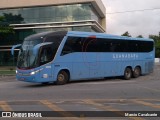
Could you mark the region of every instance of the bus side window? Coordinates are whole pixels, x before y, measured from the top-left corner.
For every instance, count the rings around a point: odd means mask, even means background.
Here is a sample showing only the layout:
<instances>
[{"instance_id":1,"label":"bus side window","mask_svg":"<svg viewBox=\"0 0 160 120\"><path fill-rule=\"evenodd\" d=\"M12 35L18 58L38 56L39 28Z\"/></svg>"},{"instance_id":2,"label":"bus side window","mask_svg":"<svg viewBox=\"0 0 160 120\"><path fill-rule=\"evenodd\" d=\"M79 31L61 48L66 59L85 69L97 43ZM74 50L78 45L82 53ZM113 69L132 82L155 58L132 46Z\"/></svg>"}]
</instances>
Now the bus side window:
<instances>
[{"instance_id":1,"label":"bus side window","mask_svg":"<svg viewBox=\"0 0 160 120\"><path fill-rule=\"evenodd\" d=\"M67 41L66 42L62 51L61 55L64 55L75 52L81 52L82 50L82 45L81 38L79 37L68 37Z\"/></svg>"},{"instance_id":2,"label":"bus side window","mask_svg":"<svg viewBox=\"0 0 160 120\"><path fill-rule=\"evenodd\" d=\"M53 54L51 53L53 53L51 48L49 47L47 48L42 48L40 55L40 65L46 64L47 63L51 61L52 61L53 57L52 58Z\"/></svg>"},{"instance_id":3,"label":"bus side window","mask_svg":"<svg viewBox=\"0 0 160 120\"><path fill-rule=\"evenodd\" d=\"M65 55L71 53L72 53L72 48L66 45L65 45L62 51L61 55Z\"/></svg>"}]
</instances>

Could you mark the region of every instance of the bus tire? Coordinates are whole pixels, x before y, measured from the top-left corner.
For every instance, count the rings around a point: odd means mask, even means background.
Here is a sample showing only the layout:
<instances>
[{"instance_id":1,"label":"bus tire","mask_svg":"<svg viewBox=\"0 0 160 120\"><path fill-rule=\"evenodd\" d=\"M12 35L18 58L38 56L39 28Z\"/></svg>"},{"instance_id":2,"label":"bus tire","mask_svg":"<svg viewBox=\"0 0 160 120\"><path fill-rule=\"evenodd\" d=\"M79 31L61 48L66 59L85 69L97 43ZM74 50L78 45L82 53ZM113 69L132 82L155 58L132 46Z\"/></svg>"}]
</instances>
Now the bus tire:
<instances>
[{"instance_id":1,"label":"bus tire","mask_svg":"<svg viewBox=\"0 0 160 120\"><path fill-rule=\"evenodd\" d=\"M136 66L133 72L133 77L136 78L140 76L141 75L141 71L140 67Z\"/></svg>"},{"instance_id":2,"label":"bus tire","mask_svg":"<svg viewBox=\"0 0 160 120\"><path fill-rule=\"evenodd\" d=\"M57 76L57 79L56 84L59 85L63 85L67 83L69 79L69 75L64 71L63 70L59 72Z\"/></svg>"},{"instance_id":3,"label":"bus tire","mask_svg":"<svg viewBox=\"0 0 160 120\"><path fill-rule=\"evenodd\" d=\"M127 67L124 72L124 78L125 80L129 80L132 76L132 72L131 68Z\"/></svg>"}]
</instances>

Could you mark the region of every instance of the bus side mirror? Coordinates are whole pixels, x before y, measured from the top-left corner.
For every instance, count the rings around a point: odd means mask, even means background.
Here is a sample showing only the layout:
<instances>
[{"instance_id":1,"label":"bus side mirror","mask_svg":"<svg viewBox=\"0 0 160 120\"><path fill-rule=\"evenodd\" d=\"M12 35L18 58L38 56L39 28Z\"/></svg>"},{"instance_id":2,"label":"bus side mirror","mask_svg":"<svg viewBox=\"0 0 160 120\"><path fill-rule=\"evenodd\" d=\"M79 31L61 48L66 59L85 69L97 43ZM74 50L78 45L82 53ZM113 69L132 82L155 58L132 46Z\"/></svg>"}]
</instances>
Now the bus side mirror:
<instances>
[{"instance_id":1,"label":"bus side mirror","mask_svg":"<svg viewBox=\"0 0 160 120\"><path fill-rule=\"evenodd\" d=\"M46 45L49 45L53 43L54 42L44 42L46 43L41 43L34 46L33 50L33 54L36 56L37 55L40 48Z\"/></svg>"},{"instance_id":2,"label":"bus side mirror","mask_svg":"<svg viewBox=\"0 0 160 120\"><path fill-rule=\"evenodd\" d=\"M20 44L12 46L11 51L12 57L14 54L14 49L21 46L23 44Z\"/></svg>"},{"instance_id":3,"label":"bus side mirror","mask_svg":"<svg viewBox=\"0 0 160 120\"><path fill-rule=\"evenodd\" d=\"M35 46L34 45L33 51L33 55L37 56L35 55L37 55L39 50L41 46L38 44Z\"/></svg>"}]
</instances>

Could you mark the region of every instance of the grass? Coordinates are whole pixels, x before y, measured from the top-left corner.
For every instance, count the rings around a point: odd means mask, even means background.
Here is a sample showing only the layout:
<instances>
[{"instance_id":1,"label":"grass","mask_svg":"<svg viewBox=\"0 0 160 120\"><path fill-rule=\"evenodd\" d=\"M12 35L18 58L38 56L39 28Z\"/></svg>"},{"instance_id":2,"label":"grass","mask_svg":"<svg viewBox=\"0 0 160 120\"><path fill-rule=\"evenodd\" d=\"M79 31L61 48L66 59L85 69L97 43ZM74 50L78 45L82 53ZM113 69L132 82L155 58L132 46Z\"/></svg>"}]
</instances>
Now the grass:
<instances>
[{"instance_id":1,"label":"grass","mask_svg":"<svg viewBox=\"0 0 160 120\"><path fill-rule=\"evenodd\" d=\"M15 70L0 70L0 75L15 75L16 74Z\"/></svg>"},{"instance_id":2,"label":"grass","mask_svg":"<svg viewBox=\"0 0 160 120\"><path fill-rule=\"evenodd\" d=\"M0 66L0 76L3 75L15 75L16 73L16 67L14 66Z\"/></svg>"}]
</instances>

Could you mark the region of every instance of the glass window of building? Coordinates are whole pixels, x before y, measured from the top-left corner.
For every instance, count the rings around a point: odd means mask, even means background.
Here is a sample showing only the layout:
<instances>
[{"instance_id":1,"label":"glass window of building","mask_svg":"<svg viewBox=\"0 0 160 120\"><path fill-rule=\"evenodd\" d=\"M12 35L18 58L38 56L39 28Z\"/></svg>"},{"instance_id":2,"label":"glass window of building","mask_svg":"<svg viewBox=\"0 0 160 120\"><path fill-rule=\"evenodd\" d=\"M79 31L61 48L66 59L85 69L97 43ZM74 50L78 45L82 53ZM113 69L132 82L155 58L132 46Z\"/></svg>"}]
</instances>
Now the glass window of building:
<instances>
[{"instance_id":1,"label":"glass window of building","mask_svg":"<svg viewBox=\"0 0 160 120\"><path fill-rule=\"evenodd\" d=\"M9 8L0 8L0 16L4 16L5 18L5 22L9 23L15 30L15 34L13 35L8 35L3 41L0 37L0 41L2 41L0 45L0 66L4 65L7 66L11 66L16 64L16 56L18 53L18 49L16 52L14 57L13 58L10 54L10 50L12 46L13 45L17 44L22 43L23 39L28 36L32 34L48 31L58 31L62 30L69 31L79 31L96 32L100 32L105 31L102 27L98 25L95 28L95 24L99 23L101 26L101 23L102 19L97 11L93 6L92 2L87 2L89 3L78 3L55 5L33 6Z\"/></svg>"}]
</instances>

